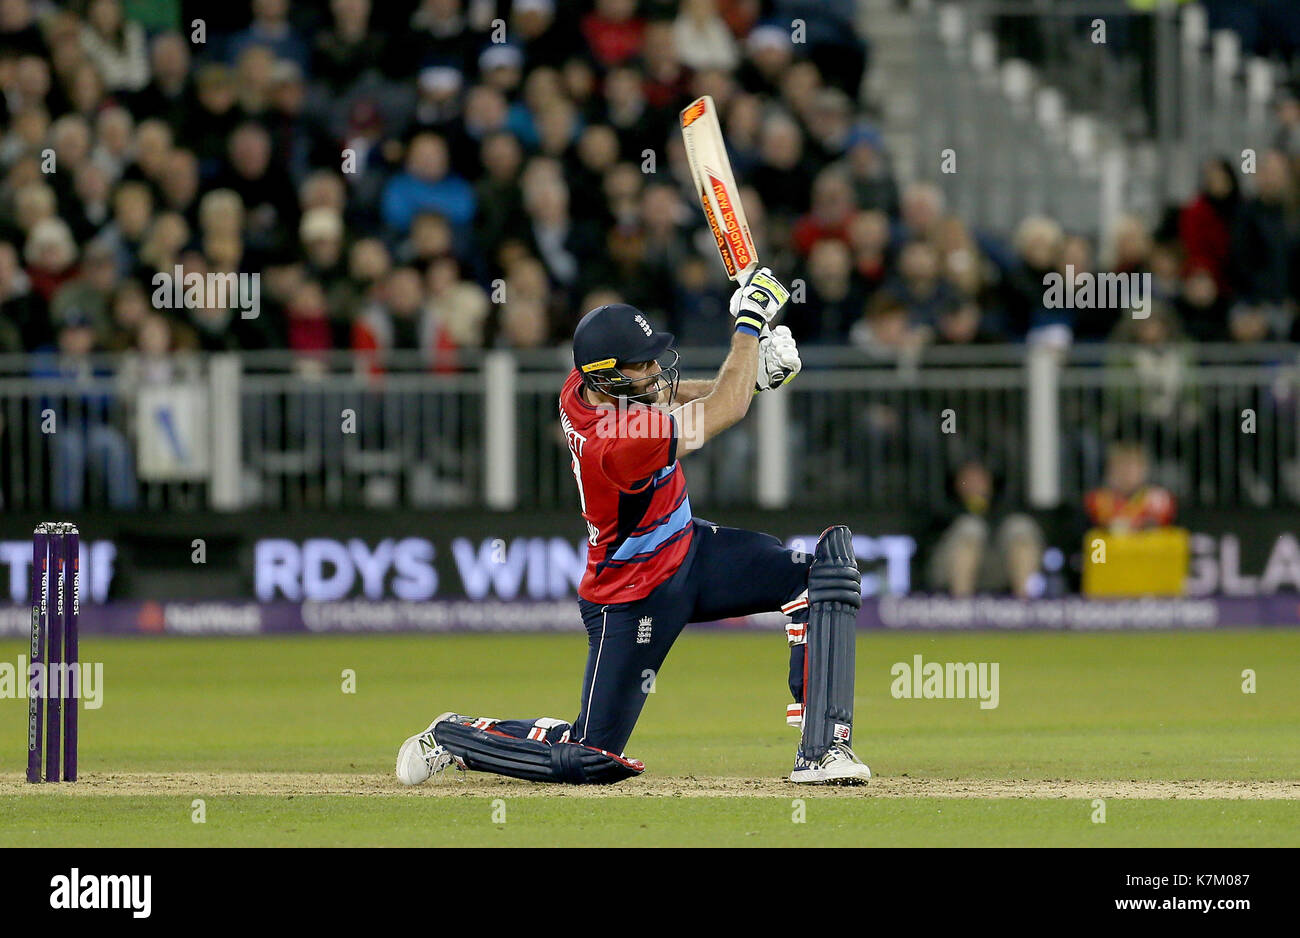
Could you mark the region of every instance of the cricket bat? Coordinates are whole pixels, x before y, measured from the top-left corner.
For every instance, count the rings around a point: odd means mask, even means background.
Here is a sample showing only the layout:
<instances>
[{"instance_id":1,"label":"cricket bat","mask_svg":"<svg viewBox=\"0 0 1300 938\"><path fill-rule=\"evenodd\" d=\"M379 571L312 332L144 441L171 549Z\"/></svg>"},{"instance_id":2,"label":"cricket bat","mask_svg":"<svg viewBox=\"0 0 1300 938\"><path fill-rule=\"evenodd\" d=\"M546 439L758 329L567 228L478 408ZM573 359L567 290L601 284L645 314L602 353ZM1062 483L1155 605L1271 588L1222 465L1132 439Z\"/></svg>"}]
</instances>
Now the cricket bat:
<instances>
[{"instance_id":1,"label":"cricket bat","mask_svg":"<svg viewBox=\"0 0 1300 938\"><path fill-rule=\"evenodd\" d=\"M682 133L687 157L701 205L729 279L745 284L753 270L759 266L756 248L727 154L715 103L711 96L706 95L697 99L681 112ZM775 372L771 376L778 386L786 381L785 372ZM770 334L768 327L764 326L760 340Z\"/></svg>"},{"instance_id":2,"label":"cricket bat","mask_svg":"<svg viewBox=\"0 0 1300 938\"><path fill-rule=\"evenodd\" d=\"M708 94L697 99L680 113L684 145L696 189L707 221L728 276L731 280L743 282L759 264L756 250L727 153L714 100Z\"/></svg>"}]
</instances>

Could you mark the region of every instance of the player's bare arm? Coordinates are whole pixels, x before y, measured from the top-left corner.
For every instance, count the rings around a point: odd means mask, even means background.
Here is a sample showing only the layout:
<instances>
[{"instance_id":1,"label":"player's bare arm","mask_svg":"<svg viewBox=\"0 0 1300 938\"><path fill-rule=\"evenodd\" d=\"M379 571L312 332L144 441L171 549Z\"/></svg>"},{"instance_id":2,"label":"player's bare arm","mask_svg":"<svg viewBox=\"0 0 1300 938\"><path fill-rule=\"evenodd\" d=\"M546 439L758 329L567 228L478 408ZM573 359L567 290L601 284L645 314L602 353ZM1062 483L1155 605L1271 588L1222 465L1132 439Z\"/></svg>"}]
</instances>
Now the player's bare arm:
<instances>
[{"instance_id":1,"label":"player's bare arm","mask_svg":"<svg viewBox=\"0 0 1300 938\"><path fill-rule=\"evenodd\" d=\"M674 399L671 403L665 400L659 403L664 404L681 405L705 397L711 393L716 385L716 377L709 379L700 379L684 380L680 382Z\"/></svg>"},{"instance_id":2,"label":"player's bare arm","mask_svg":"<svg viewBox=\"0 0 1300 938\"><path fill-rule=\"evenodd\" d=\"M770 324L779 314L790 294L767 268L760 268L733 295L730 308L736 321L730 351L708 394L678 406L673 412L680 430L679 456L698 449L711 439L743 419L760 383L760 350L760 343L766 332L770 336Z\"/></svg>"}]
</instances>

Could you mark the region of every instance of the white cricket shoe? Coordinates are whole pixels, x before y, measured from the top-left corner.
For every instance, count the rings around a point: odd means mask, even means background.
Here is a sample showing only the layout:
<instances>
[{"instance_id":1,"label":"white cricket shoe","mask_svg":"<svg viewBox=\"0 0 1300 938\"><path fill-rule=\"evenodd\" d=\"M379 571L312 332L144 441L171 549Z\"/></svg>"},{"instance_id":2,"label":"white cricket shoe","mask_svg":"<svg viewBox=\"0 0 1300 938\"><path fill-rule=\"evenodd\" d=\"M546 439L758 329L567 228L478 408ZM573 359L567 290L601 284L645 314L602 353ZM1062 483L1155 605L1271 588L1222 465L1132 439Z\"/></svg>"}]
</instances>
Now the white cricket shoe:
<instances>
[{"instance_id":1,"label":"white cricket shoe","mask_svg":"<svg viewBox=\"0 0 1300 938\"><path fill-rule=\"evenodd\" d=\"M823 758L815 762L804 759L801 752L797 753L794 768L789 777L790 781L798 783L852 785L866 784L872 776L869 767L861 761L847 745L838 744L831 747Z\"/></svg>"},{"instance_id":2,"label":"white cricket shoe","mask_svg":"<svg viewBox=\"0 0 1300 938\"><path fill-rule=\"evenodd\" d=\"M455 762L453 755L434 740L433 730L438 723L448 720L465 718L454 712L445 712L436 718L425 731L408 738L399 749L396 762L396 775L404 785L411 786L421 784L432 776L443 771Z\"/></svg>"}]
</instances>

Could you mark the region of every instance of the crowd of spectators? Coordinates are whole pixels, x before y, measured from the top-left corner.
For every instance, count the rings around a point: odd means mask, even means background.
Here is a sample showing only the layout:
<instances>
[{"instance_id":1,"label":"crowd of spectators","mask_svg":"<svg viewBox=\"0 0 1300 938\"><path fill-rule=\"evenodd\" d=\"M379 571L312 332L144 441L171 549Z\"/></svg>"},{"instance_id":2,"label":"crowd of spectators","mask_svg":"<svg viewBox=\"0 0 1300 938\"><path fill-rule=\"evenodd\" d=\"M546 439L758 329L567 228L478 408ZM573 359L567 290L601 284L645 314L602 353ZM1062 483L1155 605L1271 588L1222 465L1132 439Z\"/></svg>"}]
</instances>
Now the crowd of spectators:
<instances>
[{"instance_id":1,"label":"crowd of spectators","mask_svg":"<svg viewBox=\"0 0 1300 938\"><path fill-rule=\"evenodd\" d=\"M1300 103L1288 96L1278 104L1279 136L1247 188L1231 162L1209 161L1198 197L1159 220L1125 219L1104 248L1047 218L1027 218L1009 240L981 232L947 210L939 187L926 180L899 187L882 135L860 102L869 49L855 29L853 0L331 0L327 3L204 4L199 42L190 3L0 1L0 353L49 349L140 350L143 343L195 350L289 349L307 356L342 348L377 357L392 349L417 349L438 367L454 367L458 349L559 345L586 308L616 298L638 305L690 345L722 342L728 289L694 201L677 128L678 109L701 93L715 97L764 261L806 286L787 316L801 344L858 345L871 355L914 347L1031 340L1047 330L1080 341L1108 339L1252 341L1297 338L1297 168L1300 164ZM1151 272L1160 328L1131 335L1124 310L1045 310L1043 276L1068 265L1076 271ZM179 266L186 273L261 273L261 313L246 320L233 307L157 308L151 278Z\"/></svg>"}]
</instances>

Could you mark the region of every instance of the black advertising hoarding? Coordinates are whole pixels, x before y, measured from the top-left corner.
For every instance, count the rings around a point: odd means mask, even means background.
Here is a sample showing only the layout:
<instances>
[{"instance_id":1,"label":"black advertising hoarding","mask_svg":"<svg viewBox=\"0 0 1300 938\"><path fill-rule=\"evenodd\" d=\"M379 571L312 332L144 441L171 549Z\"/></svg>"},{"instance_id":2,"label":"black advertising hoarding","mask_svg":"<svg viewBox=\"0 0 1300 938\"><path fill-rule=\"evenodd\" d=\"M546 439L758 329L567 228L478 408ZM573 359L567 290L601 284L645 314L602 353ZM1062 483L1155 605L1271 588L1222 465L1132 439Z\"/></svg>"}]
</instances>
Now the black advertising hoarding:
<instances>
[{"instance_id":1,"label":"black advertising hoarding","mask_svg":"<svg viewBox=\"0 0 1300 938\"><path fill-rule=\"evenodd\" d=\"M575 512L492 513L484 511L319 513L81 515L84 598L92 604L112 600L249 600L262 602L364 599L379 601L471 600L551 602L572 599L585 557L585 529ZM1189 596L1266 596L1300 591L1300 511L1186 511L1180 520L1193 532ZM790 545L810 550L819 531L832 522L845 522L853 529L867 596L906 596L924 586L919 577L929 544L924 533L906 513L850 512L839 514L729 510L699 513L717 523L768 531ZM12 603L25 602L31 553L30 532L38 518L9 518L0 539L0 578ZM1039 515L1048 541L1069 559L1077 526L1074 518L1056 514Z\"/></svg>"}]
</instances>

